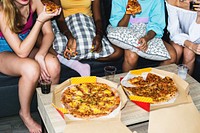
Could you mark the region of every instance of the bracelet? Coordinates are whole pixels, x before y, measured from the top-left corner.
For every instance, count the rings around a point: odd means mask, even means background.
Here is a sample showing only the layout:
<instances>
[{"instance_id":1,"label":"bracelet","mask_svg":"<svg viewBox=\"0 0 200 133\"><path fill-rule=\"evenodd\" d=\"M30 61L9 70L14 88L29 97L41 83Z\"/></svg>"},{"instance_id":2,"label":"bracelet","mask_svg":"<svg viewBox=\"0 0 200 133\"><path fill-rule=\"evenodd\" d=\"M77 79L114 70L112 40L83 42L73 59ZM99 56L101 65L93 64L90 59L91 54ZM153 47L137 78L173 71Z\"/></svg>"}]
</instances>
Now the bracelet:
<instances>
[{"instance_id":1,"label":"bracelet","mask_svg":"<svg viewBox=\"0 0 200 133\"><path fill-rule=\"evenodd\" d=\"M44 22L38 19L35 20L41 23L42 23Z\"/></svg>"}]
</instances>

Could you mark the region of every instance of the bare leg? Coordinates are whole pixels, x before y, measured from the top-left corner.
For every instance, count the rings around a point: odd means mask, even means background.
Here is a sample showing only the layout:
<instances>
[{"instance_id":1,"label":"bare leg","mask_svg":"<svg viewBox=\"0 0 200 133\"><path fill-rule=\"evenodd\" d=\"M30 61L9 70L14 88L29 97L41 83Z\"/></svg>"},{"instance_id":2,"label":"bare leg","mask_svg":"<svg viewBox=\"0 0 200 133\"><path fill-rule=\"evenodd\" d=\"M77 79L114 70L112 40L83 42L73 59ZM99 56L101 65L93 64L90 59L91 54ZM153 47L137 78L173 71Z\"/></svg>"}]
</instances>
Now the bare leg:
<instances>
[{"instance_id":1,"label":"bare leg","mask_svg":"<svg viewBox=\"0 0 200 133\"><path fill-rule=\"evenodd\" d=\"M51 76L52 85L53 84L57 84L59 82L60 74L61 66L60 68L60 63L57 58L55 54L53 49L49 50L51 51L46 55L45 61L46 65L48 71ZM34 58L35 54L38 52L38 48L34 48L31 53L30 56L30 58Z\"/></svg>"},{"instance_id":2,"label":"bare leg","mask_svg":"<svg viewBox=\"0 0 200 133\"><path fill-rule=\"evenodd\" d=\"M32 59L28 58L20 58L15 55L15 54L8 52L2 52L4 53L0 53L0 59L1 63L0 68L0 72L1 72L8 75L15 76L20 76L19 83L18 88L19 86L19 100L21 108L19 112L19 114L24 123L28 129L30 133L38 133L42 132L41 127L37 122L32 119L30 112L30 105L33 94L35 91L36 86L40 75L40 68L38 63Z\"/></svg>"},{"instance_id":3,"label":"bare leg","mask_svg":"<svg viewBox=\"0 0 200 133\"><path fill-rule=\"evenodd\" d=\"M177 57L176 64L179 64L181 56L182 56L183 52L183 47L173 42L171 42L171 44L174 48L176 51Z\"/></svg>"},{"instance_id":4,"label":"bare leg","mask_svg":"<svg viewBox=\"0 0 200 133\"><path fill-rule=\"evenodd\" d=\"M114 49L114 53L107 57L103 57L98 59L100 61L111 61L119 59L121 56L122 58L123 53L123 49L120 48L114 45L112 45Z\"/></svg>"},{"instance_id":5,"label":"bare leg","mask_svg":"<svg viewBox=\"0 0 200 133\"><path fill-rule=\"evenodd\" d=\"M52 84L57 84L59 82L60 76L61 66L60 68L60 63L55 55L48 53L46 56L45 60L48 72L49 72L51 76Z\"/></svg>"},{"instance_id":6,"label":"bare leg","mask_svg":"<svg viewBox=\"0 0 200 133\"><path fill-rule=\"evenodd\" d=\"M160 64L160 65L164 65L171 64L176 62L176 55L177 57L175 49L172 47L174 46L172 46L166 42L164 41L163 41L171 57L171 59L166 60L161 63Z\"/></svg>"},{"instance_id":7,"label":"bare leg","mask_svg":"<svg viewBox=\"0 0 200 133\"><path fill-rule=\"evenodd\" d=\"M192 75L194 69L195 59L195 53L191 50L186 47L184 48L183 57L183 64L187 64L186 65L189 69L188 74Z\"/></svg>"},{"instance_id":8,"label":"bare leg","mask_svg":"<svg viewBox=\"0 0 200 133\"><path fill-rule=\"evenodd\" d=\"M123 72L127 72L135 68L136 68L138 59L139 57L136 53L132 52L129 50L125 50L124 57L124 61L122 66L123 70Z\"/></svg>"}]
</instances>

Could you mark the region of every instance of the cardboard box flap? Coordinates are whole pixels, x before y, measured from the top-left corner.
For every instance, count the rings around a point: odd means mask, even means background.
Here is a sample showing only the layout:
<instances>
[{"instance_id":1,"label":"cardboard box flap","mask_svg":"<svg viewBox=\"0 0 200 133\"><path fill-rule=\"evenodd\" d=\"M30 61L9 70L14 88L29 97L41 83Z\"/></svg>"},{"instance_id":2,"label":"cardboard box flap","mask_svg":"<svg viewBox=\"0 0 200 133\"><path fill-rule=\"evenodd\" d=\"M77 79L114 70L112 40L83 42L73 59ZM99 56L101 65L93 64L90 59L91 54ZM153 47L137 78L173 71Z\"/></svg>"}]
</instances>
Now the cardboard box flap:
<instances>
[{"instance_id":1,"label":"cardboard box flap","mask_svg":"<svg viewBox=\"0 0 200 133\"><path fill-rule=\"evenodd\" d=\"M173 107L160 109L153 111L150 112L149 123L148 133L200 133L200 118L199 113L195 106L193 102L192 103L184 104Z\"/></svg>"},{"instance_id":2,"label":"cardboard box flap","mask_svg":"<svg viewBox=\"0 0 200 133\"><path fill-rule=\"evenodd\" d=\"M121 121L117 120L100 120L98 121L82 121L78 122L74 121L67 124L66 125L64 132L65 133L103 133L101 132L106 133L113 133L111 132L118 133L132 133Z\"/></svg>"}]
</instances>

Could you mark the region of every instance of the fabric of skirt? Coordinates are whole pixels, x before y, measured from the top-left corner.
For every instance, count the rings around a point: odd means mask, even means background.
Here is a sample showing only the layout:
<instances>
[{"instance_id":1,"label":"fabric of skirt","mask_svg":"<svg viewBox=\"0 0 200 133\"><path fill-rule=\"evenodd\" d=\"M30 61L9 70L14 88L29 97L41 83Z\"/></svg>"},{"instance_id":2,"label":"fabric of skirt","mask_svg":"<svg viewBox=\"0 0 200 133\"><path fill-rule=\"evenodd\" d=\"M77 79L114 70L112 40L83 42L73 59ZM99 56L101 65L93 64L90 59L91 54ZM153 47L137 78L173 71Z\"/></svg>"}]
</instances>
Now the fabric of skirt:
<instances>
[{"instance_id":1,"label":"fabric of skirt","mask_svg":"<svg viewBox=\"0 0 200 133\"><path fill-rule=\"evenodd\" d=\"M79 13L66 17L65 20L66 24L74 37L76 39L77 49L78 55L74 57L70 58L73 59L77 60L86 59L97 59L101 57L106 57L110 55L114 52L114 50L111 44L105 36L102 39L102 51L99 53L95 52L91 52L93 38L96 36L96 28L92 17ZM53 47L58 54L63 55L64 51L65 51L68 40L66 36L62 34L58 28L58 27L55 20L53 20L52 23L53 30L55 35L55 39L53 45Z\"/></svg>"}]
</instances>

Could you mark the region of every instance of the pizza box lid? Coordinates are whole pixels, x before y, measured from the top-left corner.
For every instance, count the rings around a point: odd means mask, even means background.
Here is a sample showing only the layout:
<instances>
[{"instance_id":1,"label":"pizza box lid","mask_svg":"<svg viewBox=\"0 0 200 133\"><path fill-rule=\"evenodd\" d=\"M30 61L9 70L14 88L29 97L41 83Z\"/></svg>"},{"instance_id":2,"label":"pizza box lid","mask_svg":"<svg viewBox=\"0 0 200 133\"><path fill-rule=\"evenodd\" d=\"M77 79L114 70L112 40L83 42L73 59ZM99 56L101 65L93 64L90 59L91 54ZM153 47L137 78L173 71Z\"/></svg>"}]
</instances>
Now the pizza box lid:
<instances>
[{"instance_id":1,"label":"pizza box lid","mask_svg":"<svg viewBox=\"0 0 200 133\"><path fill-rule=\"evenodd\" d=\"M172 101L159 104L151 104L150 106L150 110L153 110L161 108L173 106L181 104L188 103L192 102L192 100L190 96L188 95L189 91L189 85L186 81L182 79L177 75L175 73L169 72L162 70L161 70L154 68L145 68L141 69L128 71L130 72L123 78L122 83L123 81L128 79L127 77L131 74L135 76L138 76L147 73L151 72L158 75L162 77L168 76L172 78L176 85L178 89L178 95ZM151 101L151 99L143 97L133 96L127 93L127 94L130 99L130 100L135 101L150 103Z\"/></svg>"},{"instance_id":2,"label":"pizza box lid","mask_svg":"<svg viewBox=\"0 0 200 133\"><path fill-rule=\"evenodd\" d=\"M183 104L172 107L159 109L157 110L151 111L149 117L149 122L148 133L200 133L200 125L199 127L200 121L200 115L198 111L193 102L191 103Z\"/></svg>"}]
</instances>

